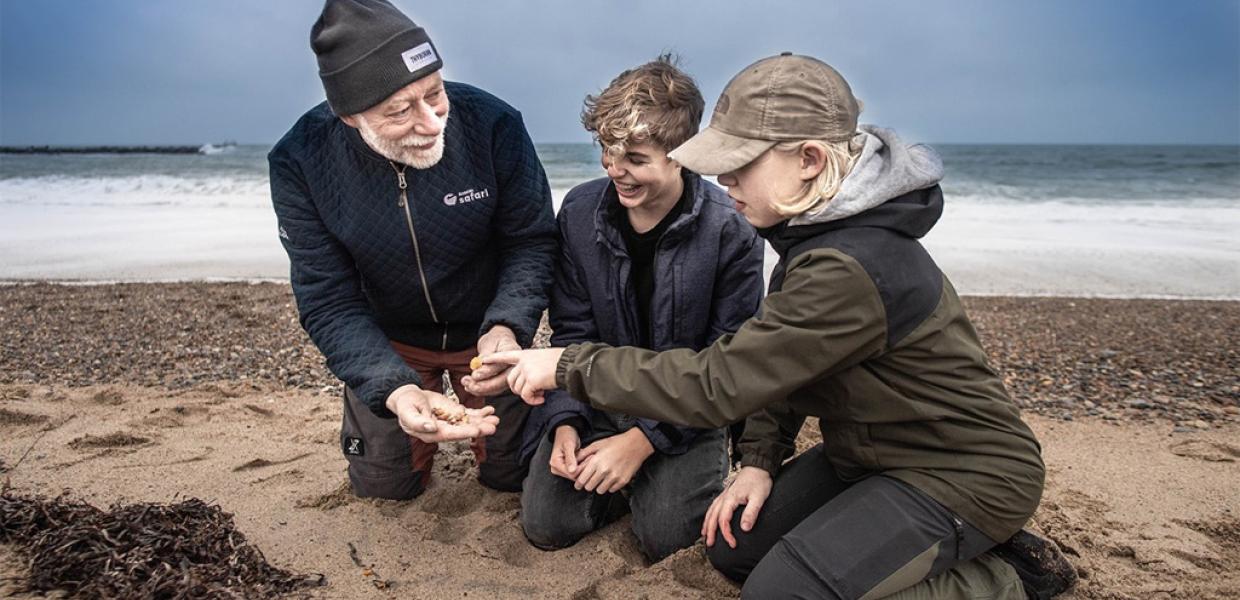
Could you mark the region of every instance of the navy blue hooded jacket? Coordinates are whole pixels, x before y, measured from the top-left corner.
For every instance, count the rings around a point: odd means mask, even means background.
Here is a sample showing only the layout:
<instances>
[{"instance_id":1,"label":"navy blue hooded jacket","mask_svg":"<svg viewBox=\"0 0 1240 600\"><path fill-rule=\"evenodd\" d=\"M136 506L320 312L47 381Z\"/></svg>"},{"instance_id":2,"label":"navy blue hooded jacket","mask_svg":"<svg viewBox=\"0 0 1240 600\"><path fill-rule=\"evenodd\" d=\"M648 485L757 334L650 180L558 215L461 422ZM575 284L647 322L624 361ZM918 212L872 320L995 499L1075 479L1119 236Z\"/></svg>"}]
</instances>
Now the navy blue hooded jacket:
<instances>
[{"instance_id":1,"label":"navy blue hooded jacket","mask_svg":"<svg viewBox=\"0 0 1240 600\"><path fill-rule=\"evenodd\" d=\"M390 346L390 340L425 349L455 351L472 347L480 335L498 323L512 328L522 346L530 343L547 302L556 247L555 228L549 184L517 110L491 95L466 84L446 83L450 106L442 161L427 170L404 169L408 203L401 205L397 166L367 147L357 130L343 123L324 103L310 110L289 130L268 155L272 196L282 244L290 256L290 277L303 326L327 360L328 367L379 416L394 417L384 406L387 396L400 385L422 383Z\"/></svg>"},{"instance_id":2,"label":"navy blue hooded jacket","mask_svg":"<svg viewBox=\"0 0 1240 600\"><path fill-rule=\"evenodd\" d=\"M690 172L684 179L691 188L692 203L668 228L659 241L654 261L655 283L650 312L650 348L659 351L676 348L703 349L725 333L732 333L757 310L762 297L764 244L755 231L735 209L725 191ZM631 263L623 237L615 224L626 216L610 179L600 178L577 186L567 194L557 218L561 243L549 313L553 346L562 347L581 342L601 342L619 346L639 345L636 295L630 280ZM535 408L527 422L522 454L531 457L543 435L550 435L559 424L572 420L577 426L589 428L591 408L561 390L547 391L545 404ZM650 419L637 419L637 424L658 451L668 454L682 454L700 430L666 424ZM591 434L583 429L582 438Z\"/></svg>"}]
</instances>

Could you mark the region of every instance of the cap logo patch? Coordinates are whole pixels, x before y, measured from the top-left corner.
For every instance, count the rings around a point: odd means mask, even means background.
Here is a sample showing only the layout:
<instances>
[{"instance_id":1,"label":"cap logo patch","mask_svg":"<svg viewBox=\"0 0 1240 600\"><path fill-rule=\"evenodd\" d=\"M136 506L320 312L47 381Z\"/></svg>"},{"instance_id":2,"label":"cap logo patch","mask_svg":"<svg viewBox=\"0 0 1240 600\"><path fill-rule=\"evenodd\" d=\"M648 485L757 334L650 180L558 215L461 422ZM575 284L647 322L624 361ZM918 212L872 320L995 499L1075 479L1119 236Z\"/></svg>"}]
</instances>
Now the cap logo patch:
<instances>
[{"instance_id":1,"label":"cap logo patch","mask_svg":"<svg viewBox=\"0 0 1240 600\"><path fill-rule=\"evenodd\" d=\"M437 61L438 58L434 49L428 41L402 53L401 56L408 70L412 73Z\"/></svg>"}]
</instances>

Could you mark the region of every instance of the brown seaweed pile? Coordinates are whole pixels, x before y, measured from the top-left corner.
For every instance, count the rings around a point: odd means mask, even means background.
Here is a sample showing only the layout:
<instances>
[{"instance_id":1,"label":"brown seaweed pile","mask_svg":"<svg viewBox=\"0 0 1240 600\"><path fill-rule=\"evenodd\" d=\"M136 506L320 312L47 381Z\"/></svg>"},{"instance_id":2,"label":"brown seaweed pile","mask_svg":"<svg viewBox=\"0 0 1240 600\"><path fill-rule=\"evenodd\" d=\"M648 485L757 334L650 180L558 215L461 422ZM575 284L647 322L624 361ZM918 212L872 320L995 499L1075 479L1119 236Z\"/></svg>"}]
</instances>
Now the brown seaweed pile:
<instances>
[{"instance_id":1,"label":"brown seaweed pile","mask_svg":"<svg viewBox=\"0 0 1240 600\"><path fill-rule=\"evenodd\" d=\"M26 560L30 574L23 583L28 591L64 590L79 598L198 598L203 599L272 598L326 583L322 575L299 575L275 567L235 528L232 515L215 506L194 498L171 504L142 503L112 506L108 511L65 498L23 497L8 489L0 491L0 543L9 544Z\"/></svg>"}]
</instances>

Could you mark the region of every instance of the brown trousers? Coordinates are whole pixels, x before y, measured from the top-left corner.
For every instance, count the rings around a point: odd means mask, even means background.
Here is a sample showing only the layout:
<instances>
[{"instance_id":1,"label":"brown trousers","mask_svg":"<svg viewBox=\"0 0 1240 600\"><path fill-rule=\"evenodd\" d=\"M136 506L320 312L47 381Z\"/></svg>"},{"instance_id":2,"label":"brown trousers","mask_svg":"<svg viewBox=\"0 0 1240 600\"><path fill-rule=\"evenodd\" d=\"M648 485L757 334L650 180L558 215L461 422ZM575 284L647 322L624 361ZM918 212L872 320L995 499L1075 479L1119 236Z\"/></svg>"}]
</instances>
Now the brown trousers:
<instances>
[{"instance_id":1,"label":"brown trousers","mask_svg":"<svg viewBox=\"0 0 1240 600\"><path fill-rule=\"evenodd\" d=\"M406 435L396 420L376 417L350 390L346 388L342 429L342 447L349 462L349 474L355 493L361 497L408 499L420 494L429 483L438 444L426 443ZM471 349L453 352L434 351L392 342L393 347L407 364L420 375L423 389L443 393L445 373L459 401L469 408L493 407L501 420L494 435L471 440L471 448L479 468L479 481L485 485L501 491L519 491L528 467L519 461L522 431L530 408L510 393L486 399L466 392L460 380L470 373L469 363L475 352Z\"/></svg>"}]
</instances>

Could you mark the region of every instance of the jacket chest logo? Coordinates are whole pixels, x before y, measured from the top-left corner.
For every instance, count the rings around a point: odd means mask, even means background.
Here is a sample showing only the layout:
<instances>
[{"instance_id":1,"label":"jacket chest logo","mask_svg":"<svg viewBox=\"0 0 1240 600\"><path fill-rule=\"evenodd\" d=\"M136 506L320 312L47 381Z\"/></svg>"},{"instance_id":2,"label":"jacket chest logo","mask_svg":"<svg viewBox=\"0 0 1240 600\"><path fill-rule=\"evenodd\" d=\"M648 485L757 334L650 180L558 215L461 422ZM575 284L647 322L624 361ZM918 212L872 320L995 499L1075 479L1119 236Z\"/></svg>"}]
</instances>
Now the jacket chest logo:
<instances>
[{"instance_id":1,"label":"jacket chest logo","mask_svg":"<svg viewBox=\"0 0 1240 600\"><path fill-rule=\"evenodd\" d=\"M471 188L459 192L446 194L443 198L444 205L452 206L469 203L478 200L490 197L489 193L489 189L485 188L478 190Z\"/></svg>"}]
</instances>

